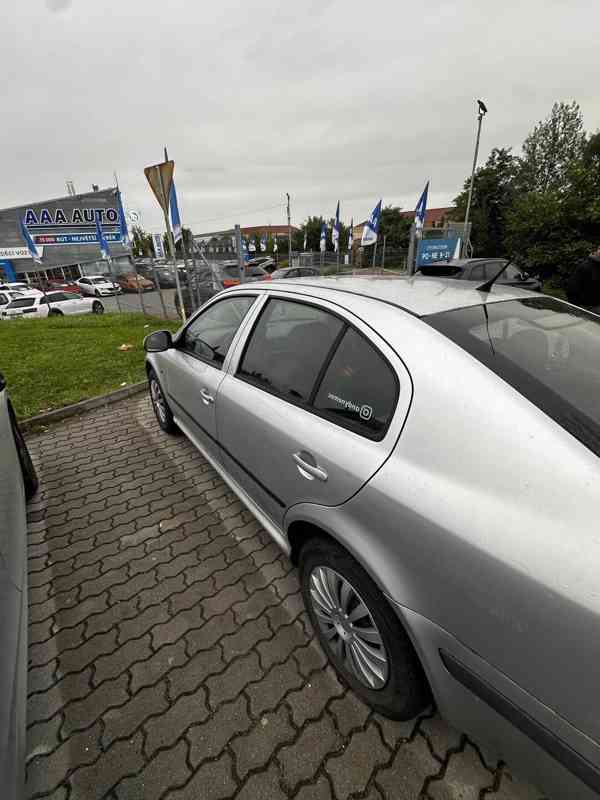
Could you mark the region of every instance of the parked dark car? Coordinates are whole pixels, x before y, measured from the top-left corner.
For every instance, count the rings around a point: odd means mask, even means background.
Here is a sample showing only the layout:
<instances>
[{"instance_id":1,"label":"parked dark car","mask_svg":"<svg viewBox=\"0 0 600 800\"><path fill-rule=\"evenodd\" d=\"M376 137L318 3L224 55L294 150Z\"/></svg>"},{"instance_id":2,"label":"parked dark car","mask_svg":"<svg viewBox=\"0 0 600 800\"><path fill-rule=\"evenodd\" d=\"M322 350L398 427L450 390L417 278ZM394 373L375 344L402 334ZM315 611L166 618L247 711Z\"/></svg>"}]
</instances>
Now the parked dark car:
<instances>
[{"instance_id":1,"label":"parked dark car","mask_svg":"<svg viewBox=\"0 0 600 800\"><path fill-rule=\"evenodd\" d=\"M319 276L320 272L318 268L314 267L290 267L276 270L270 275L270 279L276 280L279 279L289 279L302 277Z\"/></svg>"},{"instance_id":2,"label":"parked dark car","mask_svg":"<svg viewBox=\"0 0 600 800\"><path fill-rule=\"evenodd\" d=\"M0 614L0 737L0 780L2 787L1 797L6 800L21 800L24 796L27 678L27 536L25 500L36 494L38 483L36 473L24 439L18 427L16 417L6 389L6 381L0 373Z\"/></svg>"},{"instance_id":3,"label":"parked dark car","mask_svg":"<svg viewBox=\"0 0 600 800\"><path fill-rule=\"evenodd\" d=\"M208 266L200 266L180 271L181 288L185 311L187 316L218 292L236 285L240 284L239 268L236 262L221 264L214 262ZM246 264L246 282L250 283L271 278L263 267ZM178 314L180 315L179 297L175 294L175 306Z\"/></svg>"},{"instance_id":4,"label":"parked dark car","mask_svg":"<svg viewBox=\"0 0 600 800\"><path fill-rule=\"evenodd\" d=\"M246 268L251 267L258 266L270 273L274 272L277 267L275 260L271 257L265 256L249 259L246 263Z\"/></svg>"},{"instance_id":5,"label":"parked dark car","mask_svg":"<svg viewBox=\"0 0 600 800\"><path fill-rule=\"evenodd\" d=\"M455 259L448 262L438 262L430 265L419 267L417 273L427 277L449 277L462 280L475 281L482 283L494 277L507 262L507 259L495 258L471 258L467 259ZM541 292L542 284L540 280L522 271L514 264L510 264L497 281L498 284L513 286L530 290Z\"/></svg>"},{"instance_id":6,"label":"parked dark car","mask_svg":"<svg viewBox=\"0 0 600 800\"><path fill-rule=\"evenodd\" d=\"M176 284L172 267L167 267L163 265L153 267L152 265L144 264L136 264L136 269L139 275L150 280L155 282L158 281L159 288L165 288L170 289L175 288Z\"/></svg>"}]
</instances>

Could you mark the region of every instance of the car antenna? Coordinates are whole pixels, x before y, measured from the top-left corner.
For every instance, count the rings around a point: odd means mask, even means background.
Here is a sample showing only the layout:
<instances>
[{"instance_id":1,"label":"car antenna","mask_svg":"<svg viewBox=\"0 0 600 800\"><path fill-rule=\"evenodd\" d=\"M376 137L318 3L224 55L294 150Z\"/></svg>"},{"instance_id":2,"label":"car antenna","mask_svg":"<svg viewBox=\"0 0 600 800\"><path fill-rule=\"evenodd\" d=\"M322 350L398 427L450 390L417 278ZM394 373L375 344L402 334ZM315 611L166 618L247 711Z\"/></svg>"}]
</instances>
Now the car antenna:
<instances>
[{"instance_id":1,"label":"car antenna","mask_svg":"<svg viewBox=\"0 0 600 800\"><path fill-rule=\"evenodd\" d=\"M504 273L508 266L512 263L513 259L509 258L504 265L495 276L485 282L480 286L477 287L477 291L489 293L494 284L499 277Z\"/></svg>"}]
</instances>

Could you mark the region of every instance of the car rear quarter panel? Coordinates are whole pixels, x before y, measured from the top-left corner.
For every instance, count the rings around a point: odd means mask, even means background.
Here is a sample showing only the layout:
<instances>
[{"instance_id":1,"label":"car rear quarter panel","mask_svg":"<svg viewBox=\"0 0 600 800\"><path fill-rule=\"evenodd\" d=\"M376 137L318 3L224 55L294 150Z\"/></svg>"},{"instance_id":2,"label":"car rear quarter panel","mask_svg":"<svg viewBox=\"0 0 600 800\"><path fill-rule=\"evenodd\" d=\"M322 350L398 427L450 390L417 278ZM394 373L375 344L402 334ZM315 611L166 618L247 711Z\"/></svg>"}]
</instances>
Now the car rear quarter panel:
<instances>
[{"instance_id":1,"label":"car rear quarter panel","mask_svg":"<svg viewBox=\"0 0 600 800\"><path fill-rule=\"evenodd\" d=\"M532 711L546 707L556 723L565 721L580 750L599 763L600 719L597 665L600 661L600 520L599 461L591 452L490 371L421 320L404 318L386 335L387 321L381 322L384 334L402 357L412 377L415 397L395 452L371 481L350 501L326 515L313 510L313 523L322 525L350 549L397 604L436 626L460 646L477 655L499 675L506 675L531 699ZM288 515L288 523L309 511L295 508ZM429 675L440 669L439 658Z\"/></svg>"}]
</instances>

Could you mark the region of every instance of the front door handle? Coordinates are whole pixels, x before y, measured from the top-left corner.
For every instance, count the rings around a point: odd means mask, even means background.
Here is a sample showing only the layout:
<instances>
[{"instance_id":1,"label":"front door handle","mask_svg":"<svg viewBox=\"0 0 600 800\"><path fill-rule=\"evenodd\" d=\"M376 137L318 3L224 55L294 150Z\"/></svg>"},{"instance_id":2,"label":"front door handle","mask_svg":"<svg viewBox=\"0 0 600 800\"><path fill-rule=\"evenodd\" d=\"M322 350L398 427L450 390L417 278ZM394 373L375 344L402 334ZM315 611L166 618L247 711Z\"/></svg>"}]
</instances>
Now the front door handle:
<instances>
[{"instance_id":1,"label":"front door handle","mask_svg":"<svg viewBox=\"0 0 600 800\"><path fill-rule=\"evenodd\" d=\"M326 482L328 478L327 472L317 465L306 460L307 457L314 461L310 455L303 452L293 453L293 458L301 475L308 480L312 480L316 478L324 482Z\"/></svg>"},{"instance_id":2,"label":"front door handle","mask_svg":"<svg viewBox=\"0 0 600 800\"><path fill-rule=\"evenodd\" d=\"M214 397L205 389L201 389L200 394L204 403L207 405L213 404L214 402Z\"/></svg>"}]
</instances>

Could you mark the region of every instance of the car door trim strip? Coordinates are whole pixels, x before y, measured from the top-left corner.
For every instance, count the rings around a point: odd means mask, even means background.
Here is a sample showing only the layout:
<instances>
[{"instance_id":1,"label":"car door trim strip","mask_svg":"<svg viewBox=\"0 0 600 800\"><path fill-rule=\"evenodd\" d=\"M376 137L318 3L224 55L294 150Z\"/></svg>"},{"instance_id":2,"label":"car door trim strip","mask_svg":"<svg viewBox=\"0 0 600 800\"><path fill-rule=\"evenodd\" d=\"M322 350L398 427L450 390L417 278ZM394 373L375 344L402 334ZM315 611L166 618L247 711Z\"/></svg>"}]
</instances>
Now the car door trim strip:
<instances>
[{"instance_id":1,"label":"car door trim strip","mask_svg":"<svg viewBox=\"0 0 600 800\"><path fill-rule=\"evenodd\" d=\"M600 793L600 773L595 766L556 735L509 699L447 651L440 649L439 654L444 665L450 674L460 683L476 695L494 710L510 722L548 754L554 758L590 788Z\"/></svg>"}]
</instances>

